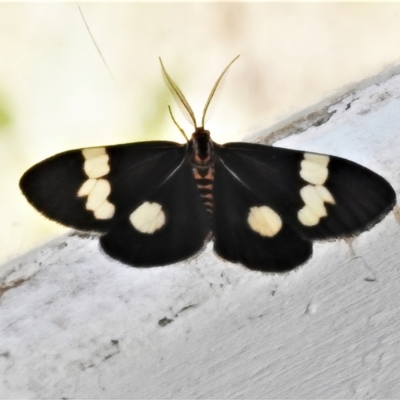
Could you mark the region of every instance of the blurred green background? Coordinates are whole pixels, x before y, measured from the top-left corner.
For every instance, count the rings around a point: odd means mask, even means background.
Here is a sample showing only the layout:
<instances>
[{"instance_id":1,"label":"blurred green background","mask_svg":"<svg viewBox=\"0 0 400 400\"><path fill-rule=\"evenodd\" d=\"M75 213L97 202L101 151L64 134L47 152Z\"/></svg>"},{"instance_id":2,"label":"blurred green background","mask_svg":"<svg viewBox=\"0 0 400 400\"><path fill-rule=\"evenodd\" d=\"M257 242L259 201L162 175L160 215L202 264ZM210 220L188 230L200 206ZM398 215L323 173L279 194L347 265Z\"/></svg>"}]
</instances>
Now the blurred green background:
<instances>
[{"instance_id":1,"label":"blurred green background","mask_svg":"<svg viewBox=\"0 0 400 400\"><path fill-rule=\"evenodd\" d=\"M19 191L18 182L23 172L33 164L49 156L67 149L144 140L164 139L182 142L182 137L170 120L166 106L172 101L161 77L158 56L162 57L168 71L182 89L198 116L215 80L226 65L237 55L242 55L231 69L207 126L216 142L239 140L255 131L277 122L297 111L316 103L347 85L373 75L400 61L400 4L390 3L81 3L81 10L111 73L104 64L89 34L76 3L0 3L0 264L67 230L43 217L30 206ZM175 116L189 134L192 129L175 107Z\"/></svg>"}]
</instances>

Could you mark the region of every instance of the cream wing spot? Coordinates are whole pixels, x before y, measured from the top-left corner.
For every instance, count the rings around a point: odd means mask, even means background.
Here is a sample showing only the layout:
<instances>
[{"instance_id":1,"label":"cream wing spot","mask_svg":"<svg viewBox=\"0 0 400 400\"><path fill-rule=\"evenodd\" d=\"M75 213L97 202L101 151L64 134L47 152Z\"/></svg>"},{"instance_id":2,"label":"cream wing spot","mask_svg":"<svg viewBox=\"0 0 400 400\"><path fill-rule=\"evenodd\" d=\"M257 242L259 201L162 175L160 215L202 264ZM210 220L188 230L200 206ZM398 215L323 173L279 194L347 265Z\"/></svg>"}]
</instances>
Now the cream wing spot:
<instances>
[{"instance_id":1,"label":"cream wing spot","mask_svg":"<svg viewBox=\"0 0 400 400\"><path fill-rule=\"evenodd\" d=\"M139 232L148 234L152 234L164 226L166 221L166 217L161 205L155 202L145 202L134 210L131 214L129 218L132 225Z\"/></svg>"},{"instance_id":2,"label":"cream wing spot","mask_svg":"<svg viewBox=\"0 0 400 400\"><path fill-rule=\"evenodd\" d=\"M96 183L96 179L87 179L82 185L78 191L77 196L80 197L88 196Z\"/></svg>"},{"instance_id":3,"label":"cream wing spot","mask_svg":"<svg viewBox=\"0 0 400 400\"><path fill-rule=\"evenodd\" d=\"M324 184L328 176L328 171L327 167L306 159L301 162L301 166L300 175L304 180L312 184L316 185L320 185Z\"/></svg>"},{"instance_id":4,"label":"cream wing spot","mask_svg":"<svg viewBox=\"0 0 400 400\"><path fill-rule=\"evenodd\" d=\"M315 186L316 189L319 195L325 203L335 204L335 201L332 195L329 191L325 186L317 185L319 186Z\"/></svg>"},{"instance_id":5,"label":"cream wing spot","mask_svg":"<svg viewBox=\"0 0 400 400\"><path fill-rule=\"evenodd\" d=\"M111 191L111 187L108 181L104 179L97 179L96 183L91 191L88 196L86 204L86 209L94 211L106 200Z\"/></svg>"},{"instance_id":6,"label":"cream wing spot","mask_svg":"<svg viewBox=\"0 0 400 400\"><path fill-rule=\"evenodd\" d=\"M108 154L107 153L105 147L93 147L95 148L90 148L82 149L82 153L85 159L88 160L92 158Z\"/></svg>"},{"instance_id":7,"label":"cream wing spot","mask_svg":"<svg viewBox=\"0 0 400 400\"><path fill-rule=\"evenodd\" d=\"M107 200L107 198L111 191L111 186L108 180L104 179L97 179L108 174L110 170L109 164L109 157L107 154L105 147L96 147L81 150L82 154L85 159L83 169L89 179L86 180L79 189L77 195L79 197L83 197L87 196L86 205L86 209L92 211L95 218L98 219L108 219L112 218L115 212L115 206Z\"/></svg>"},{"instance_id":8,"label":"cream wing spot","mask_svg":"<svg viewBox=\"0 0 400 400\"><path fill-rule=\"evenodd\" d=\"M303 208L299 210L298 214L298 218L301 223L305 226L314 226L318 224L320 219L316 214L314 214L310 208L306 206L303 207Z\"/></svg>"},{"instance_id":9,"label":"cream wing spot","mask_svg":"<svg viewBox=\"0 0 400 400\"><path fill-rule=\"evenodd\" d=\"M314 214L320 218L327 215L326 209L323 201L315 187L311 185L307 185L300 190L300 194L305 204Z\"/></svg>"},{"instance_id":10,"label":"cream wing spot","mask_svg":"<svg viewBox=\"0 0 400 400\"><path fill-rule=\"evenodd\" d=\"M328 163L329 163L330 157L325 155L318 154L312 153L304 153L304 159L319 165L323 167L327 167Z\"/></svg>"},{"instance_id":11,"label":"cream wing spot","mask_svg":"<svg viewBox=\"0 0 400 400\"><path fill-rule=\"evenodd\" d=\"M103 176L109 173L110 169L109 164L108 166L109 157L107 154L103 154L86 160L84 164L84 170L86 174L89 178L98 178Z\"/></svg>"},{"instance_id":12,"label":"cream wing spot","mask_svg":"<svg viewBox=\"0 0 400 400\"><path fill-rule=\"evenodd\" d=\"M96 219L108 219L112 218L115 212L115 206L106 200L101 204L101 205L94 210L94 215Z\"/></svg>"},{"instance_id":13,"label":"cream wing spot","mask_svg":"<svg viewBox=\"0 0 400 400\"><path fill-rule=\"evenodd\" d=\"M281 230L282 226L282 221L278 214L273 210L266 206L261 206L259 207L252 207L250 208L247 221L251 229L262 236L273 237Z\"/></svg>"},{"instance_id":14,"label":"cream wing spot","mask_svg":"<svg viewBox=\"0 0 400 400\"><path fill-rule=\"evenodd\" d=\"M318 224L321 218L327 216L327 210L324 203L336 204L332 195L327 188L323 185L326 181L329 175L328 166L330 160L330 156L312 153L304 153L304 158L301 162L300 177L310 184L303 187L300 191L300 195L304 203L304 207L299 210L297 215L300 222L305 226L313 226Z\"/></svg>"}]
</instances>

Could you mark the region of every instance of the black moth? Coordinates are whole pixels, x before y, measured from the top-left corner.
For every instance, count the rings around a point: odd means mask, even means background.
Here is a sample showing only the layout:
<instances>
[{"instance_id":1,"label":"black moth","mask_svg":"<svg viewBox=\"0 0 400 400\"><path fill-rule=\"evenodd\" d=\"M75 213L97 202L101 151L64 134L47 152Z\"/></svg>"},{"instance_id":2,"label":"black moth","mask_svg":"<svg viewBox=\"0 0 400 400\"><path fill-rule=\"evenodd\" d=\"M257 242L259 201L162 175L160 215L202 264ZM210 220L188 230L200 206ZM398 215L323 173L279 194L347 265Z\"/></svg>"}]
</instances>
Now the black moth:
<instances>
[{"instance_id":1,"label":"black moth","mask_svg":"<svg viewBox=\"0 0 400 400\"><path fill-rule=\"evenodd\" d=\"M154 141L74 150L55 155L30 168L21 178L20 187L31 204L48 218L75 229L101 233L100 245L108 255L129 265L140 267L160 266L184 260L200 251L208 241L214 240L214 251L222 258L255 270L274 272L288 271L305 262L312 255L312 240L326 239L351 236L371 227L392 209L396 200L395 192L385 179L361 165L338 157L248 143L215 144L210 137L210 132L204 129L205 114L220 81L232 61L217 80L210 94L203 112L202 125L198 127L192 110L183 94L161 65L166 82L192 120L195 130L185 145L166 141Z\"/></svg>"}]
</instances>

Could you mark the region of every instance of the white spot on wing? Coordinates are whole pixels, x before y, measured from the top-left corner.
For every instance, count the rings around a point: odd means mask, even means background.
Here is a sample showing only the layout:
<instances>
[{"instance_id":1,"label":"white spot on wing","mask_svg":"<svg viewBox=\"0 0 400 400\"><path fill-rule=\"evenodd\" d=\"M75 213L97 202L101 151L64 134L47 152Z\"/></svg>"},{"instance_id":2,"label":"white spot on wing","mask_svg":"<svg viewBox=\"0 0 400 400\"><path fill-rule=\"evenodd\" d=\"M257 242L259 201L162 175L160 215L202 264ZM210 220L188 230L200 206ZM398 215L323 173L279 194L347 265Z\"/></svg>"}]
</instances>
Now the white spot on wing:
<instances>
[{"instance_id":1,"label":"white spot on wing","mask_svg":"<svg viewBox=\"0 0 400 400\"><path fill-rule=\"evenodd\" d=\"M326 187L324 186L317 185L315 187L319 195L322 199L324 202L328 203L335 204L335 201L332 195Z\"/></svg>"},{"instance_id":2,"label":"white spot on wing","mask_svg":"<svg viewBox=\"0 0 400 400\"><path fill-rule=\"evenodd\" d=\"M165 225L166 218L161 205L155 202L145 202L137 208L132 213L129 218L131 223L135 229L142 233L152 234L158 230Z\"/></svg>"},{"instance_id":3,"label":"white spot on wing","mask_svg":"<svg viewBox=\"0 0 400 400\"><path fill-rule=\"evenodd\" d=\"M327 167L306 159L301 162L301 167L300 176L306 181L312 184L316 185L320 185L324 184L328 176L328 171Z\"/></svg>"},{"instance_id":4,"label":"white spot on wing","mask_svg":"<svg viewBox=\"0 0 400 400\"><path fill-rule=\"evenodd\" d=\"M313 226L318 224L321 218L327 216L327 211L324 203L328 203L335 204L335 201L329 190L322 186L307 185L300 190L300 194L303 200L305 205L298 213L298 218L301 223L306 226Z\"/></svg>"},{"instance_id":5,"label":"white spot on wing","mask_svg":"<svg viewBox=\"0 0 400 400\"><path fill-rule=\"evenodd\" d=\"M92 158L107 154L105 148L106 147L93 147L95 148L90 148L82 149L82 153L85 159L88 160Z\"/></svg>"},{"instance_id":6,"label":"white spot on wing","mask_svg":"<svg viewBox=\"0 0 400 400\"><path fill-rule=\"evenodd\" d=\"M110 185L108 181L103 179L97 179L96 183L91 191L88 196L86 205L86 209L94 211L106 200L111 191Z\"/></svg>"},{"instance_id":7,"label":"white spot on wing","mask_svg":"<svg viewBox=\"0 0 400 400\"><path fill-rule=\"evenodd\" d=\"M323 167L327 167L328 163L329 163L330 157L326 155L324 155L313 153L304 153L304 159L319 165Z\"/></svg>"},{"instance_id":8,"label":"white spot on wing","mask_svg":"<svg viewBox=\"0 0 400 400\"><path fill-rule=\"evenodd\" d=\"M106 154L104 154L85 160L84 166L84 170L86 174L89 178L98 178L103 176L109 173L110 169L109 164L108 166L109 156Z\"/></svg>"},{"instance_id":9,"label":"white spot on wing","mask_svg":"<svg viewBox=\"0 0 400 400\"><path fill-rule=\"evenodd\" d=\"M305 206L298 212L298 218L301 223L305 226L313 226L318 224L320 219L317 215L315 215L309 207Z\"/></svg>"},{"instance_id":10,"label":"white spot on wing","mask_svg":"<svg viewBox=\"0 0 400 400\"><path fill-rule=\"evenodd\" d=\"M323 200L320 196L315 186L307 185L301 189L300 194L306 206L319 218L323 217L327 215L326 209Z\"/></svg>"},{"instance_id":11,"label":"white spot on wing","mask_svg":"<svg viewBox=\"0 0 400 400\"><path fill-rule=\"evenodd\" d=\"M94 210L94 215L96 219L108 219L112 218L115 212L115 208L113 204L112 204L106 200L101 204L101 205Z\"/></svg>"},{"instance_id":12,"label":"white spot on wing","mask_svg":"<svg viewBox=\"0 0 400 400\"><path fill-rule=\"evenodd\" d=\"M280 230L282 226L282 221L278 214L273 210L266 206L261 206L259 207L252 207L250 208L247 221L251 229L262 236L266 236L271 237L275 236Z\"/></svg>"},{"instance_id":13,"label":"white spot on wing","mask_svg":"<svg viewBox=\"0 0 400 400\"><path fill-rule=\"evenodd\" d=\"M80 197L88 196L92 190L95 185L97 180L95 179L87 179L80 188L77 195Z\"/></svg>"},{"instance_id":14,"label":"white spot on wing","mask_svg":"<svg viewBox=\"0 0 400 400\"><path fill-rule=\"evenodd\" d=\"M313 226L318 224L321 218L327 216L327 210L324 203L336 204L332 195L327 188L323 185L327 180L329 173L328 165L331 157L325 155L310 153L304 153L304 158L301 163L300 177L310 184L305 186L300 191L301 198L304 202L305 206L298 211L298 218L301 223L306 226Z\"/></svg>"},{"instance_id":15,"label":"white spot on wing","mask_svg":"<svg viewBox=\"0 0 400 400\"><path fill-rule=\"evenodd\" d=\"M112 218L115 212L115 206L107 200L107 198L111 191L110 183L105 179L97 179L108 174L110 170L110 168L108 164L109 160L105 147L96 147L81 150L84 158L85 159L83 168L88 178L82 185L78 191L77 196L79 197L83 197L87 196L86 209L93 211L93 214L96 219L108 219Z\"/></svg>"}]
</instances>

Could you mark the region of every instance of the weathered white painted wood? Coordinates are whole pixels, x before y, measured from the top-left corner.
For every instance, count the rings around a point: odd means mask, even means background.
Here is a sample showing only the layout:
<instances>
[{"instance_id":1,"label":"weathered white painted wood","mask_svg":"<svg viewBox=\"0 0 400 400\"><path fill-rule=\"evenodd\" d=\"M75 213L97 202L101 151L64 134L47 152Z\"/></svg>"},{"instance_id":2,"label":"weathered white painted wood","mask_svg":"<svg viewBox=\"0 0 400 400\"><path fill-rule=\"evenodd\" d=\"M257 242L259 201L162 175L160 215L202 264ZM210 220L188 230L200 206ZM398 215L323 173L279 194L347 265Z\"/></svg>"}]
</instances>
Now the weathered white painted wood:
<instances>
[{"instance_id":1,"label":"weathered white painted wood","mask_svg":"<svg viewBox=\"0 0 400 400\"><path fill-rule=\"evenodd\" d=\"M0 299L0 398L6 398L277 398L323 398L400 397L400 343L399 294L400 282L400 242L399 223L392 212L379 224L352 241L352 250L345 241L316 243L312 260L293 272L282 275L271 275L254 272L218 259L209 247L196 258L168 267L145 269L130 268L108 258L99 251L97 239L73 235L58 239L2 267ZM400 184L400 75L395 75L354 91L327 106L315 108L314 112L325 116L322 124L313 124L313 118L304 132L298 132L277 143L282 146L338 155L364 164L387 178L399 194Z\"/></svg>"}]
</instances>

